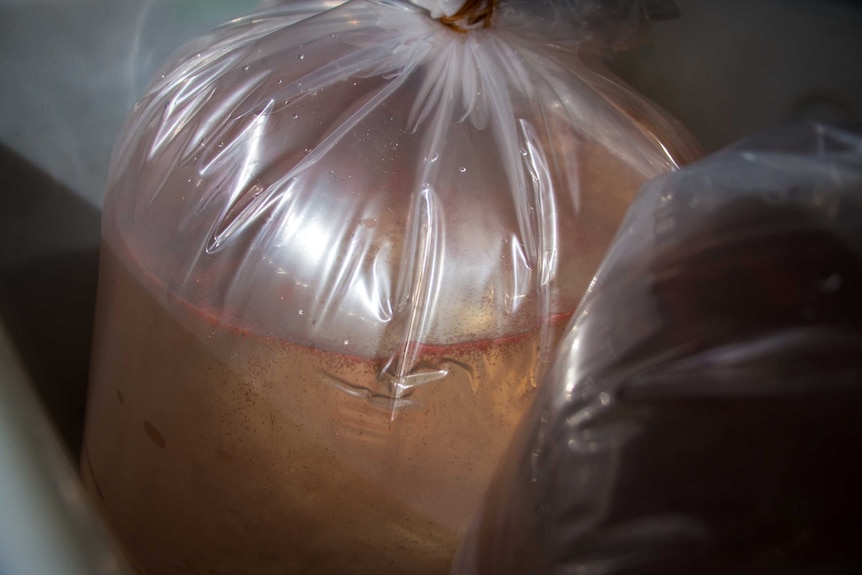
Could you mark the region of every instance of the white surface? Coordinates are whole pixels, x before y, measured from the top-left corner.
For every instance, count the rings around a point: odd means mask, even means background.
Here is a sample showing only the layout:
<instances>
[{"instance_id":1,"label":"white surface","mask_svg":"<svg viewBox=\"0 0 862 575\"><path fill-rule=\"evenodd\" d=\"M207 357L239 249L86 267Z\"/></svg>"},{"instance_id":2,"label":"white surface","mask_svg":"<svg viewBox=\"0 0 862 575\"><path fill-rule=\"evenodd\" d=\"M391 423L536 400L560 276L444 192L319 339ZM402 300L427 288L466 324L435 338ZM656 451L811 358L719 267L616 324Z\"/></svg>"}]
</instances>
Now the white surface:
<instances>
[{"instance_id":1,"label":"white surface","mask_svg":"<svg viewBox=\"0 0 862 575\"><path fill-rule=\"evenodd\" d=\"M74 468L61 447L37 400L4 327L0 322L0 511L0 573L7 575L117 575L128 573L123 559L117 554L104 529L99 523L77 478Z\"/></svg>"},{"instance_id":2,"label":"white surface","mask_svg":"<svg viewBox=\"0 0 862 575\"><path fill-rule=\"evenodd\" d=\"M251 10L258 5L257 0L71 0L64 1L6 0L0 4L0 142L64 184L95 207L101 205L111 147L124 119L158 66L183 42L226 20Z\"/></svg>"},{"instance_id":3,"label":"white surface","mask_svg":"<svg viewBox=\"0 0 862 575\"><path fill-rule=\"evenodd\" d=\"M754 132L801 120L813 120L833 122L862 120L862 76L858 59L862 52L862 3L848 0L676 0L682 15L680 20L656 23L645 47L623 57L625 78L643 93L673 113L699 138L708 151L716 150Z\"/></svg>"}]
</instances>

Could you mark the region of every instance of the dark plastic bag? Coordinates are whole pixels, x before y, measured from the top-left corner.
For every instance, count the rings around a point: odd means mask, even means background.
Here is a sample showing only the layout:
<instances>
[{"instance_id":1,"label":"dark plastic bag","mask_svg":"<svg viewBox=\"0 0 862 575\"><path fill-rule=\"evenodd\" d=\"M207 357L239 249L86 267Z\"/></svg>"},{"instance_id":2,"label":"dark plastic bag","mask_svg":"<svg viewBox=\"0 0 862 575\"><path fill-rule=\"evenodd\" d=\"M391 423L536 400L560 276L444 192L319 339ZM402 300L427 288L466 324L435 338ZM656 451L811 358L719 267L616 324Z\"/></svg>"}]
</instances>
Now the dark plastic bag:
<instances>
[{"instance_id":1,"label":"dark plastic bag","mask_svg":"<svg viewBox=\"0 0 862 575\"><path fill-rule=\"evenodd\" d=\"M644 186L636 197L609 252L578 311L531 408L491 486L482 511L452 570L456 575L509 575L647 573L855 573L861 564L862 464L862 203L862 132L811 124L757 136Z\"/></svg>"}]
</instances>

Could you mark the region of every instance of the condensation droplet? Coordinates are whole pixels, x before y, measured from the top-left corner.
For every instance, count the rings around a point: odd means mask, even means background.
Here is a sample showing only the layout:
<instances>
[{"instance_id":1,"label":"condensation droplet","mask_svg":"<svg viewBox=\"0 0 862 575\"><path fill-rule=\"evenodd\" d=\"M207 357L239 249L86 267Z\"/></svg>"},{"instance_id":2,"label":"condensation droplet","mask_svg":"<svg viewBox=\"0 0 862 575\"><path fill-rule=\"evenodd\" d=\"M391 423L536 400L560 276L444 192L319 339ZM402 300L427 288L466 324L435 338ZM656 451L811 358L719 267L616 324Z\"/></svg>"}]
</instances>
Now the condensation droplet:
<instances>
[{"instance_id":1,"label":"condensation droplet","mask_svg":"<svg viewBox=\"0 0 862 575\"><path fill-rule=\"evenodd\" d=\"M283 80L281 79L280 78L277 82L278 85L279 83L279 85L283 84Z\"/></svg>"},{"instance_id":2,"label":"condensation droplet","mask_svg":"<svg viewBox=\"0 0 862 575\"><path fill-rule=\"evenodd\" d=\"M528 155L528 151L524 148L521 148L520 150L520 154L523 156L527 156Z\"/></svg>"},{"instance_id":3,"label":"condensation droplet","mask_svg":"<svg viewBox=\"0 0 862 575\"><path fill-rule=\"evenodd\" d=\"M299 54L298 56L297 54L297 59L300 60L304 60L305 57L304 54Z\"/></svg>"},{"instance_id":4,"label":"condensation droplet","mask_svg":"<svg viewBox=\"0 0 862 575\"><path fill-rule=\"evenodd\" d=\"M246 65L244 66L243 66L242 70L246 72L249 71L250 67L251 66Z\"/></svg>"},{"instance_id":5,"label":"condensation droplet","mask_svg":"<svg viewBox=\"0 0 862 575\"><path fill-rule=\"evenodd\" d=\"M305 314L304 313L304 310L300 309L299 311L298 309L298 314L301 315Z\"/></svg>"},{"instance_id":6,"label":"condensation droplet","mask_svg":"<svg viewBox=\"0 0 862 575\"><path fill-rule=\"evenodd\" d=\"M218 143L218 147L221 148L225 147L224 146L224 142L223 141L219 141Z\"/></svg>"},{"instance_id":7,"label":"condensation droplet","mask_svg":"<svg viewBox=\"0 0 862 575\"><path fill-rule=\"evenodd\" d=\"M298 119L299 117L300 116L296 113L295 112L292 116L293 119Z\"/></svg>"}]
</instances>

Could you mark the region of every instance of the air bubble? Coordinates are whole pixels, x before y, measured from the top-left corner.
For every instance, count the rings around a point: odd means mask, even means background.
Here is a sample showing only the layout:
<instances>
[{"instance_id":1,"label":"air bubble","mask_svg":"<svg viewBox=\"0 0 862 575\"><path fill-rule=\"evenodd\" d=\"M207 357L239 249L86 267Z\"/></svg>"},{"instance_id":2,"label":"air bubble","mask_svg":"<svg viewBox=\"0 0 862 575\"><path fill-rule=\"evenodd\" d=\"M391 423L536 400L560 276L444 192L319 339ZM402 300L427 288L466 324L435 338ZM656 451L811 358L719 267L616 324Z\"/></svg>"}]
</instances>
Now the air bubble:
<instances>
[{"instance_id":1,"label":"air bubble","mask_svg":"<svg viewBox=\"0 0 862 575\"><path fill-rule=\"evenodd\" d=\"M245 65L247 66L243 66L242 70L246 72L249 71L250 67L251 66Z\"/></svg>"},{"instance_id":2,"label":"air bubble","mask_svg":"<svg viewBox=\"0 0 862 575\"><path fill-rule=\"evenodd\" d=\"M304 60L305 57L304 54L299 54L298 56L297 54L297 59L300 60Z\"/></svg>"},{"instance_id":3,"label":"air bubble","mask_svg":"<svg viewBox=\"0 0 862 575\"><path fill-rule=\"evenodd\" d=\"M520 154L523 156L527 156L528 155L528 151L524 148L521 148L520 150Z\"/></svg>"},{"instance_id":4,"label":"air bubble","mask_svg":"<svg viewBox=\"0 0 862 575\"><path fill-rule=\"evenodd\" d=\"M300 116L296 113L295 112L292 116L293 119L298 119L299 117Z\"/></svg>"},{"instance_id":5,"label":"air bubble","mask_svg":"<svg viewBox=\"0 0 862 575\"><path fill-rule=\"evenodd\" d=\"M461 173L465 173L467 172L467 168L462 166L462 167L459 168L459 172Z\"/></svg>"},{"instance_id":6,"label":"air bubble","mask_svg":"<svg viewBox=\"0 0 862 575\"><path fill-rule=\"evenodd\" d=\"M219 141L218 144L218 148L222 148L224 147L224 143L223 141Z\"/></svg>"},{"instance_id":7,"label":"air bubble","mask_svg":"<svg viewBox=\"0 0 862 575\"><path fill-rule=\"evenodd\" d=\"M349 340L345 339L344 341L344 345L349 345Z\"/></svg>"}]
</instances>

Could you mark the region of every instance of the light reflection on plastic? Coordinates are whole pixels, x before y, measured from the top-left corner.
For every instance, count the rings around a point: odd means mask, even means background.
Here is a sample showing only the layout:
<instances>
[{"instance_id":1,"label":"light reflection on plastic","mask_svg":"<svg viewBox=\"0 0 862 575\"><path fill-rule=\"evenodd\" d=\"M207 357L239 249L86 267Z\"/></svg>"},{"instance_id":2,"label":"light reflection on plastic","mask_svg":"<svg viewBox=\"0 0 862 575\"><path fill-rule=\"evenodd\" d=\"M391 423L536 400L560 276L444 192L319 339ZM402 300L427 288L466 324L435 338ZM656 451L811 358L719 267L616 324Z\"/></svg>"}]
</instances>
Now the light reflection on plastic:
<instances>
[{"instance_id":1,"label":"light reflection on plastic","mask_svg":"<svg viewBox=\"0 0 862 575\"><path fill-rule=\"evenodd\" d=\"M239 177L236 179L239 185L245 187L252 177L260 161L260 148L261 142L265 141L264 134L264 130L268 124L265 115L274 107L274 103L271 99L263 113L253 119L249 128L250 135L246 141L246 148L241 156L242 164Z\"/></svg>"},{"instance_id":2,"label":"light reflection on plastic","mask_svg":"<svg viewBox=\"0 0 862 575\"><path fill-rule=\"evenodd\" d=\"M301 226L295 226L302 230L301 236L297 239L302 248L305 261L314 262L318 262L327 257L328 246L333 244L332 232L334 227L321 225L320 222L314 219L310 219L303 222ZM285 243L289 245L289 240L285 237ZM288 230L294 226L288 226Z\"/></svg>"},{"instance_id":3,"label":"light reflection on plastic","mask_svg":"<svg viewBox=\"0 0 862 575\"><path fill-rule=\"evenodd\" d=\"M573 363L567 369L565 375L565 397L567 402L570 402L572 400L576 379L575 367Z\"/></svg>"}]
</instances>

